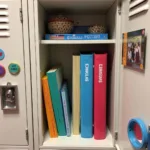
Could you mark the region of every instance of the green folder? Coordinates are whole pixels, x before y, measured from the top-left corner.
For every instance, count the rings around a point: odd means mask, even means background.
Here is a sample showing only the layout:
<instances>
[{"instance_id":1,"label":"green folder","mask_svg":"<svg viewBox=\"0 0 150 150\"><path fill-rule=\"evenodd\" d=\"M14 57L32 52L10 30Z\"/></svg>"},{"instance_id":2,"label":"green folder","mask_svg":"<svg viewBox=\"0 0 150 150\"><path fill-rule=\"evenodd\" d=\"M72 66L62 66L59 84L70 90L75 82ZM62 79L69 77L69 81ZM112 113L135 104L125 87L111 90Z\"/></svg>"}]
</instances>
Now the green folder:
<instances>
[{"instance_id":1,"label":"green folder","mask_svg":"<svg viewBox=\"0 0 150 150\"><path fill-rule=\"evenodd\" d=\"M62 84L62 72L61 68L54 68L56 69L52 69L47 72L48 81L51 95L52 102L55 118L57 126L58 133L61 137L62 136L66 135L65 120L64 121L63 107L61 99L61 95L60 91Z\"/></svg>"}]
</instances>

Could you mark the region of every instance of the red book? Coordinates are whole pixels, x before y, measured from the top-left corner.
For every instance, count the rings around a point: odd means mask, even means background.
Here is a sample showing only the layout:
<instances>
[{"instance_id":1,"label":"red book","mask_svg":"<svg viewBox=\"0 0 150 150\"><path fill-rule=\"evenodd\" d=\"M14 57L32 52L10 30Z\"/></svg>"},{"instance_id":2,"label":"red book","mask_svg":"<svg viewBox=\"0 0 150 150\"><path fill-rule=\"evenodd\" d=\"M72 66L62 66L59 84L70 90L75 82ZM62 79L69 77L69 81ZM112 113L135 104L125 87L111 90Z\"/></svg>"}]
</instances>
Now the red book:
<instances>
[{"instance_id":1,"label":"red book","mask_svg":"<svg viewBox=\"0 0 150 150\"><path fill-rule=\"evenodd\" d=\"M106 89L107 71L107 54L94 54L94 138L98 140L107 138L106 137Z\"/></svg>"}]
</instances>

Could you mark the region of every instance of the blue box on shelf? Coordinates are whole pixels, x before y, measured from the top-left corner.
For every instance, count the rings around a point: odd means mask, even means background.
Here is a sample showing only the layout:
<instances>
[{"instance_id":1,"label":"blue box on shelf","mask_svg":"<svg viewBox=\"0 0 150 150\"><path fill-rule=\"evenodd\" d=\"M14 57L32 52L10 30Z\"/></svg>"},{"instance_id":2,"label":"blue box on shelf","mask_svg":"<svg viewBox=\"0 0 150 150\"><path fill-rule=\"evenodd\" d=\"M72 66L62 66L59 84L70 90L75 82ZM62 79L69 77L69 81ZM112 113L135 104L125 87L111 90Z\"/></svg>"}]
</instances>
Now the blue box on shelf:
<instances>
[{"instance_id":1,"label":"blue box on shelf","mask_svg":"<svg viewBox=\"0 0 150 150\"><path fill-rule=\"evenodd\" d=\"M104 34L46 34L45 36L45 40L107 40L108 38L108 34L106 33Z\"/></svg>"}]
</instances>

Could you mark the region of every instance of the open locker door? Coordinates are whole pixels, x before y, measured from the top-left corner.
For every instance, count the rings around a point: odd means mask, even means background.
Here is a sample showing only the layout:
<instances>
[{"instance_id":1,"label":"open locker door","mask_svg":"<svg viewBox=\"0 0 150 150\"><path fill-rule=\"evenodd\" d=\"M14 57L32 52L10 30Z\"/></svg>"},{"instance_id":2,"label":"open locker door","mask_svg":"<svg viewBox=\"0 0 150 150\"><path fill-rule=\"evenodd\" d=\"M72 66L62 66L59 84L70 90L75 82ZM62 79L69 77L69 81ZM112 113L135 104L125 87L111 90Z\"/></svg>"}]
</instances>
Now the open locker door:
<instances>
[{"instance_id":1,"label":"open locker door","mask_svg":"<svg viewBox=\"0 0 150 150\"><path fill-rule=\"evenodd\" d=\"M121 150L127 149L132 149L132 147L129 141L127 133L127 128L129 120L136 117L140 118L144 121L147 126L150 124L150 89L150 38L150 10L146 11L144 11L136 15L129 18L129 7L130 1L128 0L123 0L122 3L122 23L121 21L122 27L122 33L124 33L141 29L145 28L147 37L145 64L145 71L144 73L135 71L128 68L121 67L121 78L120 87L121 89L120 94L119 121L118 140L118 144ZM142 4L141 3L138 7L138 11L141 6L146 5L146 6L150 5L150 1L146 1ZM138 1L136 0L133 2Z\"/></svg>"},{"instance_id":2,"label":"open locker door","mask_svg":"<svg viewBox=\"0 0 150 150\"><path fill-rule=\"evenodd\" d=\"M0 145L11 146L19 146L28 145L26 137L27 122L26 97L25 76L24 61L23 38L22 28L21 11L21 0L0 0L0 102ZM6 71L5 75L3 73Z\"/></svg>"}]
</instances>

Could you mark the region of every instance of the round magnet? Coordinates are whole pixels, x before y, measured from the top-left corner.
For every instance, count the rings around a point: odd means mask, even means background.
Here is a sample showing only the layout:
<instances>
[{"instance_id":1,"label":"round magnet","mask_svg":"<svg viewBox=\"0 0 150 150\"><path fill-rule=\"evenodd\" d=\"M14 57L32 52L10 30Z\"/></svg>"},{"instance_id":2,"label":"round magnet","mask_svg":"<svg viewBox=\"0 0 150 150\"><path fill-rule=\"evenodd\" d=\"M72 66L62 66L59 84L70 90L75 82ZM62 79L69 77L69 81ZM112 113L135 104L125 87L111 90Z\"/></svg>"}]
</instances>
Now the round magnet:
<instances>
[{"instance_id":1,"label":"round magnet","mask_svg":"<svg viewBox=\"0 0 150 150\"><path fill-rule=\"evenodd\" d=\"M19 74L20 70L20 66L16 63L11 63L8 67L9 71L12 75L16 75Z\"/></svg>"},{"instance_id":2,"label":"round magnet","mask_svg":"<svg viewBox=\"0 0 150 150\"><path fill-rule=\"evenodd\" d=\"M0 60L3 60L5 56L5 54L3 50L1 48L0 51Z\"/></svg>"},{"instance_id":3,"label":"round magnet","mask_svg":"<svg viewBox=\"0 0 150 150\"><path fill-rule=\"evenodd\" d=\"M0 77L3 77L5 75L6 71L4 67L5 66L0 65Z\"/></svg>"}]
</instances>

